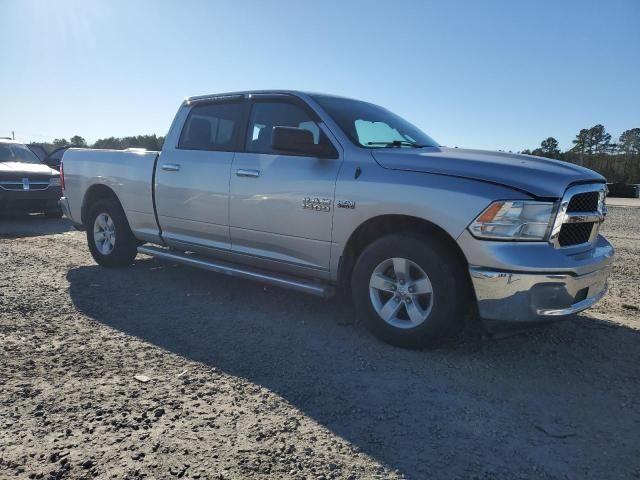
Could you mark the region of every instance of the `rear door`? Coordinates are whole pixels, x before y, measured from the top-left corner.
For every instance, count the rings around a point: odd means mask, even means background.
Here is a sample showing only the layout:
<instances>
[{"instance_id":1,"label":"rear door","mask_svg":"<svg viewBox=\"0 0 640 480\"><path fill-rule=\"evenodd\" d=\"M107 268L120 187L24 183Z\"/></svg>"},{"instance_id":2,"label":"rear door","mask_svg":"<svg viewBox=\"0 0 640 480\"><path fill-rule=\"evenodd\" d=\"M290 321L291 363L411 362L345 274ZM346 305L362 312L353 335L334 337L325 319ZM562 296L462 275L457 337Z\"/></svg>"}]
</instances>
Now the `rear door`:
<instances>
[{"instance_id":1,"label":"rear door","mask_svg":"<svg viewBox=\"0 0 640 480\"><path fill-rule=\"evenodd\" d=\"M225 250L230 248L229 223L229 179L235 146L241 122L243 96L228 96L197 102L182 112L175 123L184 125L179 135L170 135L168 139L173 145L165 145L158 161L156 173L156 208L163 239L170 245L185 248L196 246Z\"/></svg>"},{"instance_id":2,"label":"rear door","mask_svg":"<svg viewBox=\"0 0 640 480\"><path fill-rule=\"evenodd\" d=\"M273 262L280 262L279 269L291 265L294 272L300 267L313 270L329 270L334 195L336 181L342 158L328 159L277 152L272 149L271 138L273 127L284 126L309 129L313 134L316 142L331 142L323 129L327 129L301 100L289 95L252 95L249 120L244 139L244 152L237 153L234 159L230 181L230 228L233 251L262 259L265 267L273 266Z\"/></svg>"}]
</instances>

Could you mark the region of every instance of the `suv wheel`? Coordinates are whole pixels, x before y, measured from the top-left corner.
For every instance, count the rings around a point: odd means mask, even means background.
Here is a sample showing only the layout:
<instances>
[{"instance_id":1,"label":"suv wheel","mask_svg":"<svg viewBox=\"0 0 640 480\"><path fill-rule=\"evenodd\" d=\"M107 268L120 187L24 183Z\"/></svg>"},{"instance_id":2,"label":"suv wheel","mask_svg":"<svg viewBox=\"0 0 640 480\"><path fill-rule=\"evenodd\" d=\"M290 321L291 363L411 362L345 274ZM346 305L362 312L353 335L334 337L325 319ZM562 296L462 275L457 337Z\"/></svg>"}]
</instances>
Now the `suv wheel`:
<instances>
[{"instance_id":1,"label":"suv wheel","mask_svg":"<svg viewBox=\"0 0 640 480\"><path fill-rule=\"evenodd\" d=\"M98 264L109 267L125 266L131 264L137 253L137 242L131 231L124 213L119 203L115 199L97 201L90 210L87 225L87 239L89 248L93 258Z\"/></svg>"},{"instance_id":2,"label":"suv wheel","mask_svg":"<svg viewBox=\"0 0 640 480\"><path fill-rule=\"evenodd\" d=\"M445 244L437 239L410 234L386 236L370 244L362 253L356 263L352 278L352 289L355 305L359 316L370 330L378 337L391 344L407 348L418 348L436 344L449 335L460 330L467 311L471 305L468 279L457 255Z\"/></svg>"}]
</instances>

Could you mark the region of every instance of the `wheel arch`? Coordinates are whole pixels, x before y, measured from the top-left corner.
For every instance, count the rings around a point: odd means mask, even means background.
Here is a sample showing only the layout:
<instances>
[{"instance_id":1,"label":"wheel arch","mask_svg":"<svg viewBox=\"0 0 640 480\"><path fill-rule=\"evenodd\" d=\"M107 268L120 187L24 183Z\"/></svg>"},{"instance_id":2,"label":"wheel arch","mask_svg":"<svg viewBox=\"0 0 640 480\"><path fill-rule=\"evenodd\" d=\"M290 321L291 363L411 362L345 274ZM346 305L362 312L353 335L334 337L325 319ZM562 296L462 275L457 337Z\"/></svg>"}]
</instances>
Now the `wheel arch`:
<instances>
[{"instance_id":1,"label":"wheel arch","mask_svg":"<svg viewBox=\"0 0 640 480\"><path fill-rule=\"evenodd\" d=\"M357 227L352 233L346 243L340 259L338 277L339 284L346 289L350 289L350 280L356 261L364 249L373 242L387 235L402 233L416 234L438 239L450 248L462 267L468 268L467 259L457 243L446 231L434 223L422 218L408 215L385 214L370 218Z\"/></svg>"},{"instance_id":2,"label":"wheel arch","mask_svg":"<svg viewBox=\"0 0 640 480\"><path fill-rule=\"evenodd\" d=\"M112 199L116 201L124 211L122 204L116 193L109 186L99 183L93 185L87 189L83 198L81 209L81 218L82 224L86 226L90 209L90 206L99 200ZM126 219L126 212L125 217Z\"/></svg>"}]
</instances>

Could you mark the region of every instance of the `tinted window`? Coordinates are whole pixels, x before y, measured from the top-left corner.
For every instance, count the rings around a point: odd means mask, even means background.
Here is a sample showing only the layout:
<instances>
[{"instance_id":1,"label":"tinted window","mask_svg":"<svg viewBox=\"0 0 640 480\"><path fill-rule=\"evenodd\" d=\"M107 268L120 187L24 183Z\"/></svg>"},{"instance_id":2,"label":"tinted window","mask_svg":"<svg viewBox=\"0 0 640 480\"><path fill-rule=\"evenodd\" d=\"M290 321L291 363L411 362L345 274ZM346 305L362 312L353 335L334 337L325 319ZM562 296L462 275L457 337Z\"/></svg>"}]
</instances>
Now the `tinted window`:
<instances>
[{"instance_id":1,"label":"tinted window","mask_svg":"<svg viewBox=\"0 0 640 480\"><path fill-rule=\"evenodd\" d=\"M262 101L254 103L252 108L246 142L246 151L257 153L282 153L273 151L271 137L273 127L282 126L300 128L308 130L313 134L314 141L316 145L322 142L328 142L328 140L317 124L305 109L295 104L278 101Z\"/></svg>"},{"instance_id":2,"label":"tinted window","mask_svg":"<svg viewBox=\"0 0 640 480\"><path fill-rule=\"evenodd\" d=\"M193 106L182 131L179 143L179 148L198 150L221 150L226 151L233 150L235 137L239 122L241 107L241 103L217 103Z\"/></svg>"},{"instance_id":3,"label":"tinted window","mask_svg":"<svg viewBox=\"0 0 640 480\"><path fill-rule=\"evenodd\" d=\"M42 161L46 158L47 154L46 150L41 146L39 145L30 144L28 147L38 158L38 159Z\"/></svg>"},{"instance_id":4,"label":"tinted window","mask_svg":"<svg viewBox=\"0 0 640 480\"><path fill-rule=\"evenodd\" d=\"M41 162L35 154L28 148L22 144L10 143L0 143L0 162L19 162L26 163L41 164Z\"/></svg>"},{"instance_id":5,"label":"tinted window","mask_svg":"<svg viewBox=\"0 0 640 480\"><path fill-rule=\"evenodd\" d=\"M322 96L315 96L316 100L346 134L356 145L369 148L382 148L397 141L397 147L409 147L413 145L424 146L438 146L438 143L418 128L399 116L381 107L370 103L342 98Z\"/></svg>"}]
</instances>

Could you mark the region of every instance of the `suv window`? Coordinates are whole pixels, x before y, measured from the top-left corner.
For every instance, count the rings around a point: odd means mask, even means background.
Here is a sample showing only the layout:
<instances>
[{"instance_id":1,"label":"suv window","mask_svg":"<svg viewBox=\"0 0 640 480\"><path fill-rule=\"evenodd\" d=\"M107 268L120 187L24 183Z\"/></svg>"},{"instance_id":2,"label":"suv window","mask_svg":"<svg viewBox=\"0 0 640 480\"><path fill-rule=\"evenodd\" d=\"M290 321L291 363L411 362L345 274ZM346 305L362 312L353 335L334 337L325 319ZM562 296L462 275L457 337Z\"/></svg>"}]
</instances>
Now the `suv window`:
<instances>
[{"instance_id":1,"label":"suv window","mask_svg":"<svg viewBox=\"0 0 640 480\"><path fill-rule=\"evenodd\" d=\"M292 103L270 100L272 101L258 101L254 103L251 112L245 147L247 152L262 153L283 154L273 150L271 138L273 127L282 126L300 128L308 130L312 133L316 145L322 142L330 142L308 112L303 108Z\"/></svg>"},{"instance_id":2,"label":"suv window","mask_svg":"<svg viewBox=\"0 0 640 480\"><path fill-rule=\"evenodd\" d=\"M196 150L213 150L232 151L234 146L234 139L238 128L241 111L241 103L213 103L193 106L181 133L178 148Z\"/></svg>"}]
</instances>

